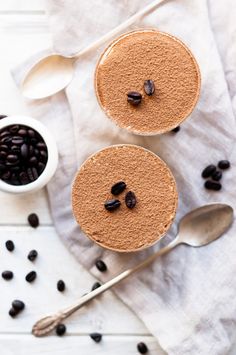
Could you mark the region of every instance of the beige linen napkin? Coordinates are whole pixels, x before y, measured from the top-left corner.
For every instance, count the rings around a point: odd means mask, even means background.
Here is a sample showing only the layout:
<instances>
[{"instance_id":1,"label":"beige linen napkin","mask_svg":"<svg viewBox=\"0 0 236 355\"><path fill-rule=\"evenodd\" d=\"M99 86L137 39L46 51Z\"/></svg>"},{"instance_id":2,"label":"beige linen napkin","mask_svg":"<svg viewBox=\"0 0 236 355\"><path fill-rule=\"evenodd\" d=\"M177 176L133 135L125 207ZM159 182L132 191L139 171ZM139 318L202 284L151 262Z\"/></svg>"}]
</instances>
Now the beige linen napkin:
<instances>
[{"instance_id":1,"label":"beige linen napkin","mask_svg":"<svg viewBox=\"0 0 236 355\"><path fill-rule=\"evenodd\" d=\"M159 245L142 252L130 255L123 255L104 250L91 242L80 230L73 219L71 207L71 185L75 172L89 155L106 146L118 143L132 143L141 145L160 155L170 167L177 181L179 193L179 205L176 221L163 242L167 244L176 233L178 221L185 213L196 207L209 202L220 201L236 206L234 179L236 175L234 144L236 134L235 127L236 95L235 40L236 29L235 20L236 10L233 0L210 2L203 0L167 0L154 11L127 29L153 27L170 33L182 39L191 49L199 63L202 76L202 87L200 99L195 110L176 135L170 133L157 137L138 137L118 128L103 113L96 100L93 84L95 66L103 47L84 55L77 61L74 80L65 91L45 100L36 100L29 103L32 115L43 121L51 130L57 140L60 156L59 167L55 176L48 186L52 213L58 233L68 247L81 263L97 277L104 282L128 267L135 264L157 249ZM180 246L174 251L158 260L149 268L127 280L114 289L117 295L132 308L143 321L168 354L183 355L226 355L234 343L236 318L236 246L234 226L225 236L207 247L196 249ZM49 19L54 39L55 49L62 53L74 53L96 40L150 2L138 0L108 0L80 0L48 0ZM224 174L222 192L209 192L204 190L200 172L206 165L225 158L231 160L232 168ZM96 258L102 258L107 263L108 272L102 274L97 271L94 265ZM15 78L18 83L29 61L13 71Z\"/></svg>"}]
</instances>

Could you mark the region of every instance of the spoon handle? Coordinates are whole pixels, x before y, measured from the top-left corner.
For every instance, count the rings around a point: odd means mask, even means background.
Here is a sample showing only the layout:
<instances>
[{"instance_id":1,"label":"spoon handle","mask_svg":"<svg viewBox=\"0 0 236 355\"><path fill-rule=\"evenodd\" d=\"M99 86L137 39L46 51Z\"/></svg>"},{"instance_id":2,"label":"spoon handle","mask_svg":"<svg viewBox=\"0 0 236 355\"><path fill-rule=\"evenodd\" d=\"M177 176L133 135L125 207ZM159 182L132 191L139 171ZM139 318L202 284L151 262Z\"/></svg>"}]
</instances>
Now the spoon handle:
<instances>
[{"instance_id":1,"label":"spoon handle","mask_svg":"<svg viewBox=\"0 0 236 355\"><path fill-rule=\"evenodd\" d=\"M104 43L112 38L141 18L152 11L157 7L163 2L167 0L154 0L154 1L133 15L116 27L101 37L96 41L91 44L72 57L77 58L88 52L97 48L104 44Z\"/></svg>"},{"instance_id":2,"label":"spoon handle","mask_svg":"<svg viewBox=\"0 0 236 355\"><path fill-rule=\"evenodd\" d=\"M136 266L132 268L126 270L104 284L98 288L85 295L81 297L77 303L61 311L54 315L49 316L38 321L34 326L32 331L35 336L41 336L45 335L55 328L59 322L68 317L88 302L104 292L114 286L118 284L129 276L138 271L139 271L150 264L159 256L167 253L168 252L180 243L178 235L173 241L166 246L150 256L145 260Z\"/></svg>"}]
</instances>

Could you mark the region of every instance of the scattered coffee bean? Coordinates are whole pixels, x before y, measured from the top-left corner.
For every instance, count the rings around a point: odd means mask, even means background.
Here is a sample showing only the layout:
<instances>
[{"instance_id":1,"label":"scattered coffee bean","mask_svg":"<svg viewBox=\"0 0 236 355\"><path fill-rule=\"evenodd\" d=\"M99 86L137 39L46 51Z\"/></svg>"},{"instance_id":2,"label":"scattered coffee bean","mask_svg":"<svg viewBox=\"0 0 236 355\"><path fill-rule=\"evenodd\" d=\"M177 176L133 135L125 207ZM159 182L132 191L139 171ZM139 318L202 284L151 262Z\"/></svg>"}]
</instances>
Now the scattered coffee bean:
<instances>
[{"instance_id":1,"label":"scattered coffee bean","mask_svg":"<svg viewBox=\"0 0 236 355\"><path fill-rule=\"evenodd\" d=\"M27 257L30 261L34 261L37 257L38 256L38 252L35 250L31 250L28 255Z\"/></svg>"},{"instance_id":2,"label":"scattered coffee bean","mask_svg":"<svg viewBox=\"0 0 236 355\"><path fill-rule=\"evenodd\" d=\"M211 190L219 191L222 187L222 186L219 182L215 182L213 181L207 180L204 185L206 189Z\"/></svg>"},{"instance_id":3,"label":"scattered coffee bean","mask_svg":"<svg viewBox=\"0 0 236 355\"><path fill-rule=\"evenodd\" d=\"M137 200L136 202L136 197L134 193L135 192L130 191L128 192L127 193L125 197L125 201L126 205L129 209L133 209L135 207Z\"/></svg>"},{"instance_id":4,"label":"scattered coffee bean","mask_svg":"<svg viewBox=\"0 0 236 355\"><path fill-rule=\"evenodd\" d=\"M148 348L146 344L143 342L141 342L137 344L137 350L140 352L138 353L145 354L148 352Z\"/></svg>"},{"instance_id":5,"label":"scattered coffee bean","mask_svg":"<svg viewBox=\"0 0 236 355\"><path fill-rule=\"evenodd\" d=\"M98 282L95 282L92 287L91 289L92 291L100 287L102 285Z\"/></svg>"},{"instance_id":6,"label":"scattered coffee bean","mask_svg":"<svg viewBox=\"0 0 236 355\"><path fill-rule=\"evenodd\" d=\"M149 96L153 95L153 94L155 91L155 86L153 80L145 80L144 83L144 89L145 93Z\"/></svg>"},{"instance_id":7,"label":"scattered coffee bean","mask_svg":"<svg viewBox=\"0 0 236 355\"><path fill-rule=\"evenodd\" d=\"M202 175L203 178L207 178L211 176L212 176L212 175L216 170L216 166L211 164L212 165L209 165L203 170L201 175Z\"/></svg>"},{"instance_id":8,"label":"scattered coffee bean","mask_svg":"<svg viewBox=\"0 0 236 355\"><path fill-rule=\"evenodd\" d=\"M39 225L39 219L37 214L35 213L31 213L28 217L28 221L30 226L34 228L37 228Z\"/></svg>"},{"instance_id":9,"label":"scattered coffee bean","mask_svg":"<svg viewBox=\"0 0 236 355\"><path fill-rule=\"evenodd\" d=\"M26 275L25 280L30 283L34 281L35 280L37 275L35 271L32 271L30 272Z\"/></svg>"},{"instance_id":10,"label":"scattered coffee bean","mask_svg":"<svg viewBox=\"0 0 236 355\"><path fill-rule=\"evenodd\" d=\"M220 171L215 171L212 175L211 177L213 179L211 180L218 181L222 178L222 172Z\"/></svg>"},{"instance_id":11,"label":"scattered coffee bean","mask_svg":"<svg viewBox=\"0 0 236 355\"><path fill-rule=\"evenodd\" d=\"M179 127L181 126L179 126L175 127L173 130L172 128L172 132L176 133L179 132L181 128Z\"/></svg>"},{"instance_id":12,"label":"scattered coffee bean","mask_svg":"<svg viewBox=\"0 0 236 355\"><path fill-rule=\"evenodd\" d=\"M66 326L63 324L58 324L56 328L56 334L59 336L61 336L65 334L66 330Z\"/></svg>"},{"instance_id":13,"label":"scattered coffee bean","mask_svg":"<svg viewBox=\"0 0 236 355\"><path fill-rule=\"evenodd\" d=\"M11 280L13 277L13 272L11 271L5 270L7 271L3 271L2 274L2 278L6 280Z\"/></svg>"},{"instance_id":14,"label":"scattered coffee bean","mask_svg":"<svg viewBox=\"0 0 236 355\"><path fill-rule=\"evenodd\" d=\"M227 160L222 160L218 162L218 167L223 170L228 169L230 166L230 162Z\"/></svg>"},{"instance_id":15,"label":"scattered coffee bean","mask_svg":"<svg viewBox=\"0 0 236 355\"><path fill-rule=\"evenodd\" d=\"M9 240L7 241L6 241L5 245L8 251L12 252L14 250L15 246L13 242L14 241Z\"/></svg>"},{"instance_id":16,"label":"scattered coffee bean","mask_svg":"<svg viewBox=\"0 0 236 355\"><path fill-rule=\"evenodd\" d=\"M107 267L103 260L99 259L100 260L97 260L95 264L98 270L102 272L105 272L107 269Z\"/></svg>"},{"instance_id":17,"label":"scattered coffee bean","mask_svg":"<svg viewBox=\"0 0 236 355\"><path fill-rule=\"evenodd\" d=\"M140 104L142 99L142 95L139 92L131 91L129 93L128 91L127 97L127 101L131 104L135 106L139 105Z\"/></svg>"},{"instance_id":18,"label":"scattered coffee bean","mask_svg":"<svg viewBox=\"0 0 236 355\"><path fill-rule=\"evenodd\" d=\"M90 334L90 338L96 342L97 343L99 343L102 339L102 334L95 332Z\"/></svg>"},{"instance_id":19,"label":"scattered coffee bean","mask_svg":"<svg viewBox=\"0 0 236 355\"><path fill-rule=\"evenodd\" d=\"M111 193L114 195L118 195L124 191L126 187L126 183L122 181L120 181L116 183L112 186L111 191Z\"/></svg>"},{"instance_id":20,"label":"scattered coffee bean","mask_svg":"<svg viewBox=\"0 0 236 355\"><path fill-rule=\"evenodd\" d=\"M16 310L17 309L11 308L9 311L9 315L13 318L20 312Z\"/></svg>"},{"instance_id":21,"label":"scattered coffee bean","mask_svg":"<svg viewBox=\"0 0 236 355\"><path fill-rule=\"evenodd\" d=\"M5 115L0 115L0 120L8 116Z\"/></svg>"},{"instance_id":22,"label":"scattered coffee bean","mask_svg":"<svg viewBox=\"0 0 236 355\"><path fill-rule=\"evenodd\" d=\"M59 292L63 292L65 289L65 282L63 280L59 280L57 283L57 288Z\"/></svg>"},{"instance_id":23,"label":"scattered coffee bean","mask_svg":"<svg viewBox=\"0 0 236 355\"><path fill-rule=\"evenodd\" d=\"M22 311L25 307L25 306L24 302L23 302L19 300L14 300L12 303L12 308L19 312L20 311Z\"/></svg>"},{"instance_id":24,"label":"scattered coffee bean","mask_svg":"<svg viewBox=\"0 0 236 355\"><path fill-rule=\"evenodd\" d=\"M113 211L120 207L121 204L119 200L115 199L111 199L113 200L109 200L104 203L104 207L109 211Z\"/></svg>"}]
</instances>

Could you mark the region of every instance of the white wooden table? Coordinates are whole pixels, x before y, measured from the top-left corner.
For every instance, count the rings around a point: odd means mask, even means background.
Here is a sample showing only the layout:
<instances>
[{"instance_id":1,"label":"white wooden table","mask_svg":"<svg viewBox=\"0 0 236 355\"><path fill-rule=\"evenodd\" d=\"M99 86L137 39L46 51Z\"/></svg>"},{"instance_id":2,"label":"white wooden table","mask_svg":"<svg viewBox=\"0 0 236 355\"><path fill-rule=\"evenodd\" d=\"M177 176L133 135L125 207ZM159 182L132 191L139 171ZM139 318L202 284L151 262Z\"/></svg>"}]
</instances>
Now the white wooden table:
<instances>
[{"instance_id":1,"label":"white wooden table","mask_svg":"<svg viewBox=\"0 0 236 355\"><path fill-rule=\"evenodd\" d=\"M4 270L12 270L14 274L14 280L6 281L0 278L0 355L30 355L47 353L49 355L79 355L98 354L121 355L137 354L136 345L140 340L147 343L151 354L163 354L158 344L138 318L119 300L109 291L100 298L78 312L66 322L67 330L67 335L62 338L54 335L44 338L36 339L31 334L31 328L33 323L44 314L50 313L68 305L90 289L95 280L85 269L81 267L67 250L59 239L53 227L48 204L46 192L44 190L29 196L16 196L0 193L0 273ZM43 0L9 0L0 2L0 114L28 114L27 108L15 85L10 73L10 69L30 55L50 45L51 40L44 8ZM13 299L20 299L25 302L26 308L17 318L13 319L7 314ZM35 230L27 225L27 215L32 212L36 212L40 218L41 226ZM26 273L35 269L39 275L34 284L27 284L24 278ZM102 342L98 344L94 343L87 334L95 331L101 332L104 336ZM55 287L58 279L64 279L68 289L63 293L59 293ZM32 249L36 249L40 253L34 264L27 259L27 253ZM4 242L8 239L12 239L16 246L15 251L11 253L6 250Z\"/></svg>"}]
</instances>

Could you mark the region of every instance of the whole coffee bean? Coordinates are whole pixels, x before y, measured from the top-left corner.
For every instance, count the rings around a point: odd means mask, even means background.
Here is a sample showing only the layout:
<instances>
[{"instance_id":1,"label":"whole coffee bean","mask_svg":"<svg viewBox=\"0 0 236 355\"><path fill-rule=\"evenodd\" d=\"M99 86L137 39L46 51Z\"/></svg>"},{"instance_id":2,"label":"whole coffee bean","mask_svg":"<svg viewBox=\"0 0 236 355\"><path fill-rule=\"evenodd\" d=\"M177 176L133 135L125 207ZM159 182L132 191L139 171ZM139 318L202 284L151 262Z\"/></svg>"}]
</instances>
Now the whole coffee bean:
<instances>
[{"instance_id":1,"label":"whole coffee bean","mask_svg":"<svg viewBox=\"0 0 236 355\"><path fill-rule=\"evenodd\" d=\"M8 159L6 160L10 163L16 163L18 160L18 156L17 155L9 154L6 159Z\"/></svg>"},{"instance_id":2,"label":"whole coffee bean","mask_svg":"<svg viewBox=\"0 0 236 355\"><path fill-rule=\"evenodd\" d=\"M9 131L13 134L17 133L17 132L19 129L20 128L19 125L13 125L9 127Z\"/></svg>"},{"instance_id":3,"label":"whole coffee bean","mask_svg":"<svg viewBox=\"0 0 236 355\"><path fill-rule=\"evenodd\" d=\"M39 161L37 168L39 174L41 174L44 170L46 166L44 163L40 162Z\"/></svg>"},{"instance_id":4,"label":"whole coffee bean","mask_svg":"<svg viewBox=\"0 0 236 355\"><path fill-rule=\"evenodd\" d=\"M134 192L131 191L127 192L127 193L125 197L125 201L126 205L129 209L133 209L135 206L137 201Z\"/></svg>"},{"instance_id":5,"label":"whole coffee bean","mask_svg":"<svg viewBox=\"0 0 236 355\"><path fill-rule=\"evenodd\" d=\"M21 129L18 131L18 135L23 136L21 137L26 137L27 135L27 130L25 129Z\"/></svg>"},{"instance_id":6,"label":"whole coffee bean","mask_svg":"<svg viewBox=\"0 0 236 355\"><path fill-rule=\"evenodd\" d=\"M230 166L230 162L227 160L222 160L218 162L218 167L223 170L228 169Z\"/></svg>"},{"instance_id":7,"label":"whole coffee bean","mask_svg":"<svg viewBox=\"0 0 236 355\"><path fill-rule=\"evenodd\" d=\"M92 287L91 289L92 291L100 287L102 285L98 282L95 282Z\"/></svg>"},{"instance_id":8,"label":"whole coffee bean","mask_svg":"<svg viewBox=\"0 0 236 355\"><path fill-rule=\"evenodd\" d=\"M27 129L29 130L27 131L28 135L30 138L34 138L35 136L35 131L31 129Z\"/></svg>"},{"instance_id":9,"label":"whole coffee bean","mask_svg":"<svg viewBox=\"0 0 236 355\"><path fill-rule=\"evenodd\" d=\"M142 99L142 95L139 92L131 91L129 93L128 91L127 97L127 101L134 106L136 106L140 104Z\"/></svg>"},{"instance_id":10,"label":"whole coffee bean","mask_svg":"<svg viewBox=\"0 0 236 355\"><path fill-rule=\"evenodd\" d=\"M35 213L31 213L28 217L28 222L31 227L36 228L39 226L39 219L37 214Z\"/></svg>"},{"instance_id":11,"label":"whole coffee bean","mask_svg":"<svg viewBox=\"0 0 236 355\"><path fill-rule=\"evenodd\" d=\"M20 145L24 143L24 139L20 136L13 136L12 140L12 144L16 145Z\"/></svg>"},{"instance_id":12,"label":"whole coffee bean","mask_svg":"<svg viewBox=\"0 0 236 355\"><path fill-rule=\"evenodd\" d=\"M65 334L66 330L66 326L63 324L58 324L56 328L56 334L59 336L61 336Z\"/></svg>"},{"instance_id":13,"label":"whole coffee bean","mask_svg":"<svg viewBox=\"0 0 236 355\"><path fill-rule=\"evenodd\" d=\"M19 179L23 186L24 185L29 183L29 179L27 173L23 171L19 174Z\"/></svg>"},{"instance_id":14,"label":"whole coffee bean","mask_svg":"<svg viewBox=\"0 0 236 355\"><path fill-rule=\"evenodd\" d=\"M207 180L204 185L206 189L210 190L214 190L217 191L221 190L222 186L219 182L215 182L213 181Z\"/></svg>"},{"instance_id":15,"label":"whole coffee bean","mask_svg":"<svg viewBox=\"0 0 236 355\"><path fill-rule=\"evenodd\" d=\"M179 126L175 127L173 130L172 128L172 132L176 133L179 132L181 128L179 127L181 126Z\"/></svg>"},{"instance_id":16,"label":"whole coffee bean","mask_svg":"<svg viewBox=\"0 0 236 355\"><path fill-rule=\"evenodd\" d=\"M20 312L18 311L12 307L9 311L9 315L13 318Z\"/></svg>"},{"instance_id":17,"label":"whole coffee bean","mask_svg":"<svg viewBox=\"0 0 236 355\"><path fill-rule=\"evenodd\" d=\"M14 153L20 153L21 151L21 147L20 146L12 145L11 147L11 151Z\"/></svg>"},{"instance_id":18,"label":"whole coffee bean","mask_svg":"<svg viewBox=\"0 0 236 355\"><path fill-rule=\"evenodd\" d=\"M95 264L98 270L102 272L105 272L107 269L107 267L104 261L100 259L98 260L97 260Z\"/></svg>"},{"instance_id":19,"label":"whole coffee bean","mask_svg":"<svg viewBox=\"0 0 236 355\"><path fill-rule=\"evenodd\" d=\"M38 149L36 147L34 150L34 155L35 157L39 157L40 153Z\"/></svg>"},{"instance_id":20,"label":"whole coffee bean","mask_svg":"<svg viewBox=\"0 0 236 355\"><path fill-rule=\"evenodd\" d=\"M8 116L5 115L0 115L0 120Z\"/></svg>"},{"instance_id":21,"label":"whole coffee bean","mask_svg":"<svg viewBox=\"0 0 236 355\"><path fill-rule=\"evenodd\" d=\"M28 148L29 154L30 156L34 155L34 147L31 145L30 144Z\"/></svg>"},{"instance_id":22,"label":"whole coffee bean","mask_svg":"<svg viewBox=\"0 0 236 355\"><path fill-rule=\"evenodd\" d=\"M111 191L111 193L114 195L118 195L125 190L126 186L126 183L122 181L120 181L116 183L112 186Z\"/></svg>"},{"instance_id":23,"label":"whole coffee bean","mask_svg":"<svg viewBox=\"0 0 236 355\"><path fill-rule=\"evenodd\" d=\"M14 300L12 303L12 308L13 308L18 311L18 312L23 310L25 307L24 301L23 303L21 300Z\"/></svg>"},{"instance_id":24,"label":"whole coffee bean","mask_svg":"<svg viewBox=\"0 0 236 355\"><path fill-rule=\"evenodd\" d=\"M9 147L6 145L2 144L0 147L0 151L8 152L9 151Z\"/></svg>"},{"instance_id":25,"label":"whole coffee bean","mask_svg":"<svg viewBox=\"0 0 236 355\"><path fill-rule=\"evenodd\" d=\"M207 178L211 176L212 176L212 175L216 170L216 166L211 164L212 165L209 165L203 170L201 175L203 178Z\"/></svg>"},{"instance_id":26,"label":"whole coffee bean","mask_svg":"<svg viewBox=\"0 0 236 355\"><path fill-rule=\"evenodd\" d=\"M10 136L11 135L10 131L6 130L2 131L0 134L0 138L7 137L5 136Z\"/></svg>"},{"instance_id":27,"label":"whole coffee bean","mask_svg":"<svg viewBox=\"0 0 236 355\"><path fill-rule=\"evenodd\" d=\"M38 161L38 159L34 156L33 156L29 159L29 163L32 165L37 165Z\"/></svg>"},{"instance_id":28,"label":"whole coffee bean","mask_svg":"<svg viewBox=\"0 0 236 355\"><path fill-rule=\"evenodd\" d=\"M145 93L149 96L153 95L153 94L155 91L155 86L153 80L145 80L144 83L144 89Z\"/></svg>"},{"instance_id":29,"label":"whole coffee bean","mask_svg":"<svg viewBox=\"0 0 236 355\"><path fill-rule=\"evenodd\" d=\"M40 160L44 163L46 163L48 158L48 155L46 151L42 150L40 150Z\"/></svg>"},{"instance_id":30,"label":"whole coffee bean","mask_svg":"<svg viewBox=\"0 0 236 355\"><path fill-rule=\"evenodd\" d=\"M218 181L222 178L222 172L220 171L215 171L212 175L211 177L213 179L211 180Z\"/></svg>"},{"instance_id":31,"label":"whole coffee bean","mask_svg":"<svg viewBox=\"0 0 236 355\"><path fill-rule=\"evenodd\" d=\"M59 292L63 292L65 289L65 282L63 280L59 280L57 283L57 288Z\"/></svg>"},{"instance_id":32,"label":"whole coffee bean","mask_svg":"<svg viewBox=\"0 0 236 355\"><path fill-rule=\"evenodd\" d=\"M21 155L23 159L27 159L28 157L29 152L28 145L24 143L20 148Z\"/></svg>"},{"instance_id":33,"label":"whole coffee bean","mask_svg":"<svg viewBox=\"0 0 236 355\"><path fill-rule=\"evenodd\" d=\"M148 352L148 348L146 344L143 342L141 342L137 344L137 350L138 350L140 354L146 354Z\"/></svg>"},{"instance_id":34,"label":"whole coffee bean","mask_svg":"<svg viewBox=\"0 0 236 355\"><path fill-rule=\"evenodd\" d=\"M12 142L12 137L11 136L7 136L5 137L0 139L0 142L4 144L8 144Z\"/></svg>"},{"instance_id":35,"label":"whole coffee bean","mask_svg":"<svg viewBox=\"0 0 236 355\"><path fill-rule=\"evenodd\" d=\"M2 159L6 159L7 155L7 152L2 150L1 152L0 150L0 158Z\"/></svg>"},{"instance_id":36,"label":"whole coffee bean","mask_svg":"<svg viewBox=\"0 0 236 355\"><path fill-rule=\"evenodd\" d=\"M9 170L5 172L1 175L1 179L4 180L9 180L11 176L11 174Z\"/></svg>"},{"instance_id":37,"label":"whole coffee bean","mask_svg":"<svg viewBox=\"0 0 236 355\"><path fill-rule=\"evenodd\" d=\"M27 258L31 261L33 262L37 257L38 256L38 252L35 250L31 250L28 255Z\"/></svg>"},{"instance_id":38,"label":"whole coffee bean","mask_svg":"<svg viewBox=\"0 0 236 355\"><path fill-rule=\"evenodd\" d=\"M40 150L47 150L46 144L42 142L38 142L36 145L36 147Z\"/></svg>"},{"instance_id":39,"label":"whole coffee bean","mask_svg":"<svg viewBox=\"0 0 236 355\"><path fill-rule=\"evenodd\" d=\"M119 200L115 199L111 199L113 200L109 200L104 203L104 208L105 206L106 210L111 211L113 211L120 207L121 204Z\"/></svg>"},{"instance_id":40,"label":"whole coffee bean","mask_svg":"<svg viewBox=\"0 0 236 355\"><path fill-rule=\"evenodd\" d=\"M38 274L34 271L29 272L26 276L25 279L25 280L30 283L34 281L36 279L37 275Z\"/></svg>"},{"instance_id":41,"label":"whole coffee bean","mask_svg":"<svg viewBox=\"0 0 236 355\"><path fill-rule=\"evenodd\" d=\"M2 274L2 278L6 280L11 280L13 277L14 276L12 271L6 270L7 271L3 271Z\"/></svg>"},{"instance_id":42,"label":"whole coffee bean","mask_svg":"<svg viewBox=\"0 0 236 355\"><path fill-rule=\"evenodd\" d=\"M98 333L99 332L95 332L90 334L90 338L96 342L97 343L99 343L102 339L102 334Z\"/></svg>"},{"instance_id":43,"label":"whole coffee bean","mask_svg":"<svg viewBox=\"0 0 236 355\"><path fill-rule=\"evenodd\" d=\"M36 179L34 177L33 170L31 168L27 168L27 175L30 182L32 182Z\"/></svg>"},{"instance_id":44,"label":"whole coffee bean","mask_svg":"<svg viewBox=\"0 0 236 355\"><path fill-rule=\"evenodd\" d=\"M7 240L9 241L6 241L5 245L7 250L11 252L14 250L15 246L12 240Z\"/></svg>"}]
</instances>

